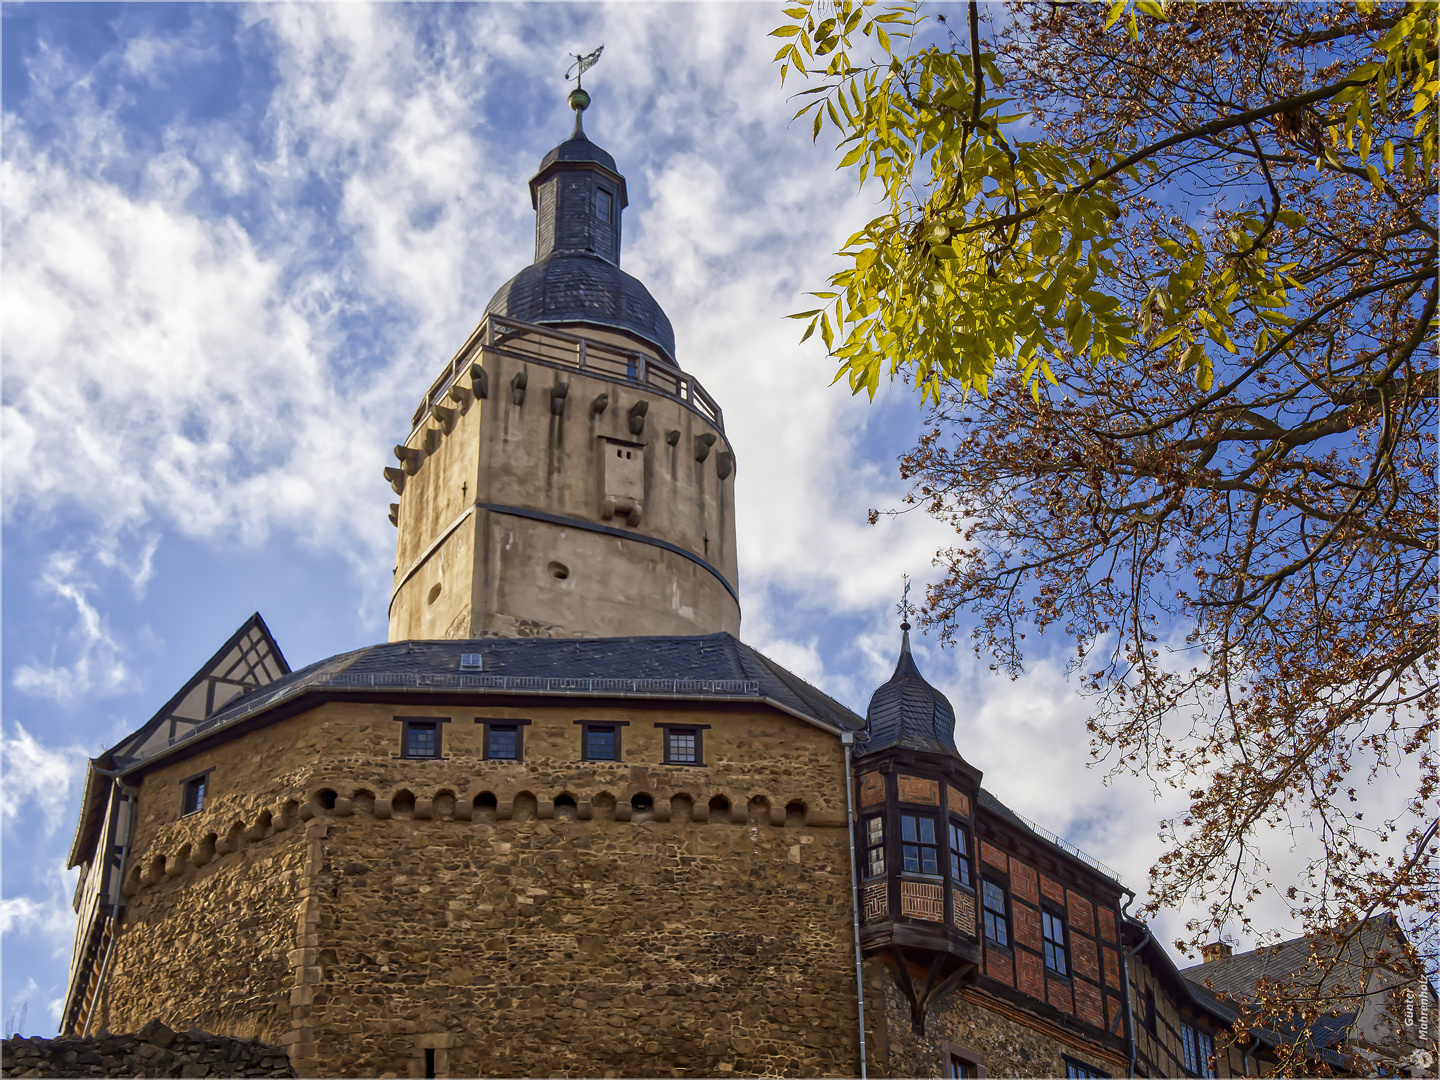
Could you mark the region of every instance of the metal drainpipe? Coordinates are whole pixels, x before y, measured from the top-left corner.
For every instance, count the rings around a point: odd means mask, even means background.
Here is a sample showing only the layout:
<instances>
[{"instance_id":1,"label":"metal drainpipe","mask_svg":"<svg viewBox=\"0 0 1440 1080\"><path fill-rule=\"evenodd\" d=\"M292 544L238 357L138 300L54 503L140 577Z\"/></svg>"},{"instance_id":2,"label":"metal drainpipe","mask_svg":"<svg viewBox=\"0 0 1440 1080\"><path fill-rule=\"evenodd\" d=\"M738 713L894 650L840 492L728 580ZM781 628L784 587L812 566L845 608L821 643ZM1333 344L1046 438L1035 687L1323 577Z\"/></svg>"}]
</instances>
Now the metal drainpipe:
<instances>
[{"instance_id":1,"label":"metal drainpipe","mask_svg":"<svg viewBox=\"0 0 1440 1080\"><path fill-rule=\"evenodd\" d=\"M121 795L127 797L129 809L118 872L116 896L112 909L109 939L97 978L96 987L91 1006L80 1034L81 1039L87 1037L101 1003L105 981L119 931L119 921L124 905L124 891L125 878L136 822L138 807L138 789L129 788L121 779L120 770L112 771L95 768L96 773L113 779Z\"/></svg>"},{"instance_id":2,"label":"metal drainpipe","mask_svg":"<svg viewBox=\"0 0 1440 1080\"><path fill-rule=\"evenodd\" d=\"M861 949L859 938L860 922L858 898L858 871L855 847L855 832L852 801L852 775L853 733L845 732L840 735L845 764L846 824L849 847L851 882L852 917L858 1014L859 1054L859 1080L867 1080L866 1030Z\"/></svg>"},{"instance_id":3,"label":"metal drainpipe","mask_svg":"<svg viewBox=\"0 0 1440 1080\"><path fill-rule=\"evenodd\" d=\"M1145 935L1137 945L1125 955L1122 967L1122 975L1125 992L1127 1037L1130 1049L1128 1076L1134 1078L1138 1054L1138 1043L1134 1030L1130 972L1129 965L1131 959L1148 943L1152 936L1150 929L1146 926ZM1125 908L1137 898L1135 894L1127 888L1123 890L1128 899L1121 906L1122 921L1130 918Z\"/></svg>"}]
</instances>

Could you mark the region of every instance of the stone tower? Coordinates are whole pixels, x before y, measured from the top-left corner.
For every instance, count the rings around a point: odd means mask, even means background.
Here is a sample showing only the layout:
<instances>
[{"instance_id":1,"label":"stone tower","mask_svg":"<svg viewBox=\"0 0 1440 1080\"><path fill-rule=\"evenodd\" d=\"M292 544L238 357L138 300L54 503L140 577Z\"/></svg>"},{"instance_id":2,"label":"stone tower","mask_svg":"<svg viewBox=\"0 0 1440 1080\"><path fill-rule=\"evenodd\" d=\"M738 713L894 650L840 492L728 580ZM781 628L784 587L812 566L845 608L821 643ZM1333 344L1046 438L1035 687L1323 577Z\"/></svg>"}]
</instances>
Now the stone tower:
<instances>
[{"instance_id":1,"label":"stone tower","mask_svg":"<svg viewBox=\"0 0 1440 1080\"><path fill-rule=\"evenodd\" d=\"M733 498L734 454L725 435L721 410L695 379L677 365L671 323L643 285L618 267L626 184L611 155L587 139L580 121L589 95L575 91L575 133L545 155L529 187L537 215L535 260L496 292L479 325L429 388L386 476L399 496L390 513L398 529L396 568L389 619L389 640L530 636L571 637L738 632L740 623Z\"/></svg>"}]
</instances>

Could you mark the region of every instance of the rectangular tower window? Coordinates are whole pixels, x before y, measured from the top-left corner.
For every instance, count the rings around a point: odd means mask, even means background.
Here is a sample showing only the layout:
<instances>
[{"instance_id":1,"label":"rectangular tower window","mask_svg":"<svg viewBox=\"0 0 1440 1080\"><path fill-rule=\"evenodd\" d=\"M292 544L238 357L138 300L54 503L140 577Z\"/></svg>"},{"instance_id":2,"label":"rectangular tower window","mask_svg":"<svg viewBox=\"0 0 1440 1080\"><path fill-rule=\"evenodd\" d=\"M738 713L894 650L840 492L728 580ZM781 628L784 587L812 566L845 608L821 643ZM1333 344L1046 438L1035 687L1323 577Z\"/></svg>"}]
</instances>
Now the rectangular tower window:
<instances>
[{"instance_id":1,"label":"rectangular tower window","mask_svg":"<svg viewBox=\"0 0 1440 1080\"><path fill-rule=\"evenodd\" d=\"M485 728L485 758L493 760L521 760L521 727L515 724L487 724Z\"/></svg>"},{"instance_id":2,"label":"rectangular tower window","mask_svg":"<svg viewBox=\"0 0 1440 1080\"><path fill-rule=\"evenodd\" d=\"M609 223L612 219L614 198L612 193L602 188L596 191L596 211L599 221Z\"/></svg>"},{"instance_id":3,"label":"rectangular tower window","mask_svg":"<svg viewBox=\"0 0 1440 1080\"><path fill-rule=\"evenodd\" d=\"M205 772L182 781L182 816L198 812L204 807L208 788L208 776L211 769Z\"/></svg>"},{"instance_id":4,"label":"rectangular tower window","mask_svg":"<svg viewBox=\"0 0 1440 1080\"><path fill-rule=\"evenodd\" d=\"M987 879L982 879L982 901L984 932L986 938L997 945L1008 948L1008 923L1005 891L1000 885Z\"/></svg>"},{"instance_id":5,"label":"rectangular tower window","mask_svg":"<svg viewBox=\"0 0 1440 1080\"><path fill-rule=\"evenodd\" d=\"M885 874L885 843L883 815L875 815L864 819L865 877L873 877Z\"/></svg>"},{"instance_id":6,"label":"rectangular tower window","mask_svg":"<svg viewBox=\"0 0 1440 1080\"><path fill-rule=\"evenodd\" d=\"M939 874L938 850L935 819L927 816L915 814L901 814L902 866L906 873Z\"/></svg>"},{"instance_id":7,"label":"rectangular tower window","mask_svg":"<svg viewBox=\"0 0 1440 1080\"><path fill-rule=\"evenodd\" d=\"M948 827L950 850L950 875L953 882L967 887L971 886L970 864L967 835L963 826L956 822L950 821Z\"/></svg>"},{"instance_id":8,"label":"rectangular tower window","mask_svg":"<svg viewBox=\"0 0 1440 1080\"><path fill-rule=\"evenodd\" d=\"M618 761L622 759L621 736L621 729L629 724L625 721L608 722L575 721L581 728L581 760L594 761Z\"/></svg>"},{"instance_id":9,"label":"rectangular tower window","mask_svg":"<svg viewBox=\"0 0 1440 1080\"><path fill-rule=\"evenodd\" d=\"M415 720L407 719L403 721L402 738L402 757L413 759L434 759L440 757L440 722L435 720Z\"/></svg>"},{"instance_id":10,"label":"rectangular tower window","mask_svg":"<svg viewBox=\"0 0 1440 1080\"><path fill-rule=\"evenodd\" d=\"M1068 968L1065 931L1065 924L1059 916L1042 909L1041 916L1045 966L1058 975L1068 977Z\"/></svg>"}]
</instances>

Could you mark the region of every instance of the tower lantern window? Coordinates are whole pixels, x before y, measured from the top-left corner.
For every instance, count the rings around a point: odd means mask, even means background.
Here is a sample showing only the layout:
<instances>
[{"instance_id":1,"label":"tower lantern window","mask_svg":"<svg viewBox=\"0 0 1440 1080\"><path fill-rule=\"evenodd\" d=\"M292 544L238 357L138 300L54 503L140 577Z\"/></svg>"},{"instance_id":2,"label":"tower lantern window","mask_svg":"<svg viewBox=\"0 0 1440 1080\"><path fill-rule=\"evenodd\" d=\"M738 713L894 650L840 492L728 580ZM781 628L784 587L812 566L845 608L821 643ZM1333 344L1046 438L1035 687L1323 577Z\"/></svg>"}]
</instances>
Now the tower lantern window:
<instances>
[{"instance_id":1,"label":"tower lantern window","mask_svg":"<svg viewBox=\"0 0 1440 1080\"><path fill-rule=\"evenodd\" d=\"M597 218L603 222L611 222L613 215L614 195L609 191L602 188L597 190L595 199Z\"/></svg>"}]
</instances>

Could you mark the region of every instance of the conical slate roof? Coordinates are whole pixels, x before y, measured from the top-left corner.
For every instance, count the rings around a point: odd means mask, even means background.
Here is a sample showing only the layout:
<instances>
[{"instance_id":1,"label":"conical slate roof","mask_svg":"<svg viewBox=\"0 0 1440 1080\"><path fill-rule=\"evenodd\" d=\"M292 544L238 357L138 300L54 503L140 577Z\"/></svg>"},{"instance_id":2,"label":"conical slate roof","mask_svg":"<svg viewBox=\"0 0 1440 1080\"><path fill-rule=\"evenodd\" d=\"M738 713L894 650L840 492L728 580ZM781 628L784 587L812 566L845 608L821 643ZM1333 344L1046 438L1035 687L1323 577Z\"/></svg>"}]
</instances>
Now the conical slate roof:
<instances>
[{"instance_id":1,"label":"conical slate roof","mask_svg":"<svg viewBox=\"0 0 1440 1080\"><path fill-rule=\"evenodd\" d=\"M902 645L895 672L872 696L866 715L867 741L857 746L857 757L896 747L960 757L954 743L955 713L948 699L921 676L912 654L909 639L910 624L902 623Z\"/></svg>"}]
</instances>

